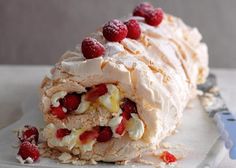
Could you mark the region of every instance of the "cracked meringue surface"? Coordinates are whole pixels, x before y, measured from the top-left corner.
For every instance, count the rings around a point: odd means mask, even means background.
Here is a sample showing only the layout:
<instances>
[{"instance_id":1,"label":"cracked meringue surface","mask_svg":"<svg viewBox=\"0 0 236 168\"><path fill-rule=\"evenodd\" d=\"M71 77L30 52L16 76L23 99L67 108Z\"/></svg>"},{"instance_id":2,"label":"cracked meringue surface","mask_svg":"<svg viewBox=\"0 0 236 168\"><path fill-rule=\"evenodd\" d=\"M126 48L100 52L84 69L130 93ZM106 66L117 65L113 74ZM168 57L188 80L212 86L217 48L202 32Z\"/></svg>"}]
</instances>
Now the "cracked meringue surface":
<instances>
[{"instance_id":1,"label":"cracked meringue surface","mask_svg":"<svg viewBox=\"0 0 236 168\"><path fill-rule=\"evenodd\" d=\"M97 125L108 125L112 115L109 110L117 111L119 107L110 105L97 111L88 107L91 103L83 104L77 109L77 115L71 115L64 120L60 120L56 118L49 113L51 105L58 106L59 99L71 92L82 93L86 92L86 88L94 86L103 83L108 84L111 88L117 92L110 84L116 85L123 97L127 98L136 103L137 108L137 112L129 123L134 123L136 124L127 129L129 131L123 136L115 136L110 141L102 143L97 143L93 142L93 147L89 150L82 150L78 156L82 159L112 162L133 159L143 152L155 148L166 137L172 134L180 122L184 109L191 98L195 96L196 85L203 82L208 74L208 59L207 46L201 42L202 37L196 28L191 28L184 24L182 20L166 13L161 26L155 27L146 24L142 17L130 17L135 19L139 22L142 32L141 37L137 40L126 38L120 42L107 42L99 31L91 35L106 47L105 56L86 60L78 48L74 51L67 51L51 71L51 76L44 79L41 85L41 107L47 124L53 124L59 128L64 127L71 129L90 128ZM53 147L60 150L73 153L71 148L67 148L60 143L60 146L54 145ZM99 98L100 101L105 102L112 96L109 92L108 94ZM52 140L46 137L46 140L52 144ZM119 96L112 99L118 102ZM81 101L86 103L83 97ZM133 137L128 137L130 133Z\"/></svg>"}]
</instances>

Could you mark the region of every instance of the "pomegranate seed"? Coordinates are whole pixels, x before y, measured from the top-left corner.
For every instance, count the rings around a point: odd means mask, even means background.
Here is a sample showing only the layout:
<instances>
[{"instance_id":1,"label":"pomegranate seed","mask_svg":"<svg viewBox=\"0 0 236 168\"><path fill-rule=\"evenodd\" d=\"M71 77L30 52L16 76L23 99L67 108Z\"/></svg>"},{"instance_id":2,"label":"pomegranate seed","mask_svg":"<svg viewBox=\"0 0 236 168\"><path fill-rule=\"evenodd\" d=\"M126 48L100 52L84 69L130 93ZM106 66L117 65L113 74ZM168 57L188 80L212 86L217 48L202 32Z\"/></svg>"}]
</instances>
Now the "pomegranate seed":
<instances>
[{"instance_id":1,"label":"pomegranate seed","mask_svg":"<svg viewBox=\"0 0 236 168\"><path fill-rule=\"evenodd\" d=\"M79 94L75 93L70 93L72 94L67 94L61 101L62 106L66 108L68 111L69 112L73 111L77 109L81 101L81 96Z\"/></svg>"},{"instance_id":2,"label":"pomegranate seed","mask_svg":"<svg viewBox=\"0 0 236 168\"><path fill-rule=\"evenodd\" d=\"M111 128L107 126L102 126L104 127L100 127L99 137L98 135L97 140L99 142L105 142L109 141L112 137L112 132Z\"/></svg>"},{"instance_id":3,"label":"pomegranate seed","mask_svg":"<svg viewBox=\"0 0 236 168\"><path fill-rule=\"evenodd\" d=\"M128 20L130 21L125 22L126 27L127 25L128 31L127 37L133 39L138 39L140 37L141 33L141 29L139 24L137 20L133 19Z\"/></svg>"},{"instance_id":4,"label":"pomegranate seed","mask_svg":"<svg viewBox=\"0 0 236 168\"><path fill-rule=\"evenodd\" d=\"M147 11L154 9L153 8L153 6L149 3L147 2L143 2L141 3L135 7L135 8L133 12L133 16L138 16L145 17L147 13Z\"/></svg>"},{"instance_id":5,"label":"pomegranate seed","mask_svg":"<svg viewBox=\"0 0 236 168\"><path fill-rule=\"evenodd\" d=\"M22 131L18 131L18 137L21 142L21 143L25 141L30 141L28 142L33 143L37 145L38 144L39 134L38 129L36 127L28 125L25 125Z\"/></svg>"},{"instance_id":6,"label":"pomegranate seed","mask_svg":"<svg viewBox=\"0 0 236 168\"><path fill-rule=\"evenodd\" d=\"M176 160L177 160L175 156L167 151L163 151L160 157L165 163L169 163L176 162Z\"/></svg>"},{"instance_id":7,"label":"pomegranate seed","mask_svg":"<svg viewBox=\"0 0 236 168\"><path fill-rule=\"evenodd\" d=\"M127 35L128 31L127 27L124 23L120 21L115 19L115 20L110 21L104 25L103 30L103 35L108 41L115 42L119 42L123 40Z\"/></svg>"},{"instance_id":8,"label":"pomegranate seed","mask_svg":"<svg viewBox=\"0 0 236 168\"><path fill-rule=\"evenodd\" d=\"M88 37L86 38L82 41L81 49L83 54L86 59L90 59L98 57L103 55L105 51L105 49L103 45L95 39L93 38Z\"/></svg>"},{"instance_id":9,"label":"pomegranate seed","mask_svg":"<svg viewBox=\"0 0 236 168\"><path fill-rule=\"evenodd\" d=\"M150 11L149 10L145 18L145 22L150 25L154 26L158 26L162 21L164 16L164 13L162 9L160 8L155 9Z\"/></svg>"},{"instance_id":10,"label":"pomegranate seed","mask_svg":"<svg viewBox=\"0 0 236 168\"><path fill-rule=\"evenodd\" d=\"M117 134L122 135L124 133L125 129L125 124L126 120L124 117L121 122L117 127L115 131Z\"/></svg>"},{"instance_id":11,"label":"pomegranate seed","mask_svg":"<svg viewBox=\"0 0 236 168\"><path fill-rule=\"evenodd\" d=\"M63 137L71 134L71 130L64 128L60 128L62 129L58 129L56 132L56 136L58 139L62 139Z\"/></svg>"},{"instance_id":12,"label":"pomegranate seed","mask_svg":"<svg viewBox=\"0 0 236 168\"><path fill-rule=\"evenodd\" d=\"M30 158L34 161L38 160L40 154L39 153L38 147L36 145L29 143L31 142L26 141L24 142L20 145L20 147L18 152L18 156L19 155L23 158L21 159L27 160L25 159Z\"/></svg>"},{"instance_id":13,"label":"pomegranate seed","mask_svg":"<svg viewBox=\"0 0 236 168\"><path fill-rule=\"evenodd\" d=\"M66 117L66 113L63 111L63 107L61 106L57 106L59 107L51 107L51 113L56 116L56 117L60 119L64 119Z\"/></svg>"},{"instance_id":14,"label":"pomegranate seed","mask_svg":"<svg viewBox=\"0 0 236 168\"><path fill-rule=\"evenodd\" d=\"M92 87L85 95L85 100L93 102L97 100L97 98L98 98L103 95L107 93L108 92L107 88L105 84L98 84L100 85L96 85L93 89Z\"/></svg>"},{"instance_id":15,"label":"pomegranate seed","mask_svg":"<svg viewBox=\"0 0 236 168\"><path fill-rule=\"evenodd\" d=\"M88 143L88 142L93 140L97 138L99 135L99 131L97 129L93 129L93 130L86 131L82 133L79 137L80 140L82 144L84 144Z\"/></svg>"},{"instance_id":16,"label":"pomegranate seed","mask_svg":"<svg viewBox=\"0 0 236 168\"><path fill-rule=\"evenodd\" d=\"M122 111L122 116L127 120L129 120L131 117L131 113L137 113L137 111L136 104L134 102L127 98L125 98L123 102L120 107L121 107Z\"/></svg>"}]
</instances>

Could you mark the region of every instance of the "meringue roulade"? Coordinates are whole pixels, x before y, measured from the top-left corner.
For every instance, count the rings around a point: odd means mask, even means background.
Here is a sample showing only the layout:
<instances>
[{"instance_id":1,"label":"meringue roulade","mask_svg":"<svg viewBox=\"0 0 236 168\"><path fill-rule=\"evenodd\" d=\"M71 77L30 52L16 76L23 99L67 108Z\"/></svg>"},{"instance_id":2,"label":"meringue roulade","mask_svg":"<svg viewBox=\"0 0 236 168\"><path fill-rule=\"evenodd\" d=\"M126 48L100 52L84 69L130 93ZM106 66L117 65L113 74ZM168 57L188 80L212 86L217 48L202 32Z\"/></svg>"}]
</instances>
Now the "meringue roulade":
<instances>
[{"instance_id":1,"label":"meringue roulade","mask_svg":"<svg viewBox=\"0 0 236 168\"><path fill-rule=\"evenodd\" d=\"M113 20L95 32L73 51L67 51L51 71L50 75L45 78L41 85L41 107L46 125L43 131L43 135L49 147L73 154L84 160L92 159L98 161L113 162L133 159L145 151L156 149L162 140L173 133L180 122L185 108L189 100L195 96L196 85L203 82L208 74L208 59L207 46L200 42L202 37L196 28L192 28L184 24L181 19L165 13L158 13L156 18L148 18L151 14L143 16L136 14L121 21ZM127 24L131 20L136 23L136 28L132 30L134 24ZM109 26L114 26L118 30L109 29Z\"/></svg>"}]
</instances>

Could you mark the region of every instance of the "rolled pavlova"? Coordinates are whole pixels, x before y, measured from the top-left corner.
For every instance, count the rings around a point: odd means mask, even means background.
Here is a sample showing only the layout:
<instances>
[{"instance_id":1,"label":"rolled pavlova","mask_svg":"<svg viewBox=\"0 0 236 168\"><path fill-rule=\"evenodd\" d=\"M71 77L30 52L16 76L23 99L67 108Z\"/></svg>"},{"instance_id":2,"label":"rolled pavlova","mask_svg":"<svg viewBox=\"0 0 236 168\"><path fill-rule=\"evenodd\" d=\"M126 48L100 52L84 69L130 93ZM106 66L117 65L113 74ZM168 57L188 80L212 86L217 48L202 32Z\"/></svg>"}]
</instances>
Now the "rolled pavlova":
<instances>
[{"instance_id":1,"label":"rolled pavlova","mask_svg":"<svg viewBox=\"0 0 236 168\"><path fill-rule=\"evenodd\" d=\"M98 161L113 162L133 159L143 152L155 149L164 138L172 134L180 122L184 110L189 100L195 96L196 85L203 82L208 74L208 59L207 46L200 42L202 37L196 28L191 28L185 25L181 19L164 13L161 22L155 25L152 17L161 17L160 13L154 16L146 12L144 16L136 11L134 15L120 21L116 20L111 21L94 33L73 51L67 51L51 71L51 74L44 79L41 85L41 108L47 125L43 131L43 135L49 147L57 149L63 152L69 152L81 159L88 160L92 159ZM118 29L119 36L113 32L112 26ZM136 35L140 28L139 36L132 36L132 33ZM134 22L138 28L133 29ZM91 46L86 48L86 44Z\"/></svg>"}]
</instances>

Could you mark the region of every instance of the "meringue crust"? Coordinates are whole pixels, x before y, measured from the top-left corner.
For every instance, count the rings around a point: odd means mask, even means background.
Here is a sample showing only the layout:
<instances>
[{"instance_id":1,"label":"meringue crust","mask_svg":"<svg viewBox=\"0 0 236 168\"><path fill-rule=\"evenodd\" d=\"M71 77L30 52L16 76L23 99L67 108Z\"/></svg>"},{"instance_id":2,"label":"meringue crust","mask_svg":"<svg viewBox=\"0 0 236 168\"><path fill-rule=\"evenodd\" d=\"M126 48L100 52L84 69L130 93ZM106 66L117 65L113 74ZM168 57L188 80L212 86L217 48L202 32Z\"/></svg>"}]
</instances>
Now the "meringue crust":
<instances>
[{"instance_id":1,"label":"meringue crust","mask_svg":"<svg viewBox=\"0 0 236 168\"><path fill-rule=\"evenodd\" d=\"M134 40L126 38L120 43L107 42L99 31L91 35L106 47L106 54L102 57L87 60L83 57L79 47L73 51L67 51L51 71L51 76L44 79L41 85L41 107L44 117L46 123L53 123L59 127L65 127L69 129L85 127L89 128L98 124L99 118L108 119L109 117L104 114L92 112L80 115L72 115L64 120L59 120L49 113L51 103L50 101L53 94L60 91L83 93L89 87L103 83L111 83L116 84L124 96L135 102L137 106L138 115L145 125L145 129L143 137L137 141L130 139L126 134L120 138L113 138L109 141L104 143L95 143L92 151L86 152L80 152L79 157L87 160L92 159L99 161L113 162L133 159L145 151L156 148L161 141L172 133L181 121L183 111L189 100L195 96L196 89L196 85L203 82L208 74L208 59L207 46L201 42L201 35L196 28L192 28L184 24L181 19L165 14L164 20L160 26L156 27L147 25L142 17L131 17L138 20L141 26L142 34L139 40ZM58 147L59 150L73 153L72 151L62 147Z\"/></svg>"}]
</instances>

